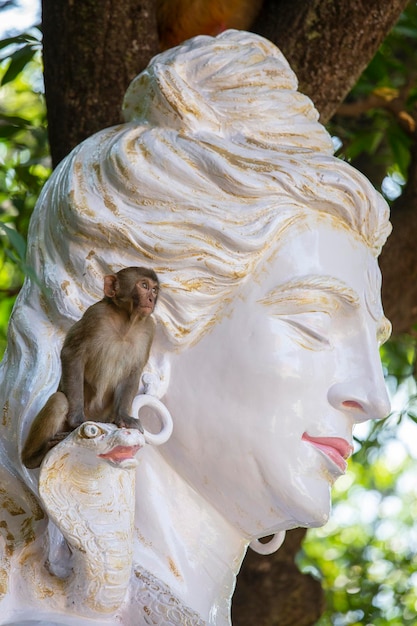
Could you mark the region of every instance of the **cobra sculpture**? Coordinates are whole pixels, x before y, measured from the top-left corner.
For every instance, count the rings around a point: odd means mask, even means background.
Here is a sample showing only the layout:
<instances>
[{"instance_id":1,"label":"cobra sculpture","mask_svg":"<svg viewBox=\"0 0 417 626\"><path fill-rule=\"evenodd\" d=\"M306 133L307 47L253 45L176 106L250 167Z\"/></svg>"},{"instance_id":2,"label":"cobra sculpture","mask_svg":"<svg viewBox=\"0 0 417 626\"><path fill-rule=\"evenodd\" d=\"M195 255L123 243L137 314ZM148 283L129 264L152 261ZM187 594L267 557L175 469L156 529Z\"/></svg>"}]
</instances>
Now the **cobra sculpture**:
<instances>
[{"instance_id":1,"label":"cobra sculpture","mask_svg":"<svg viewBox=\"0 0 417 626\"><path fill-rule=\"evenodd\" d=\"M155 434L146 430L143 435L139 430L119 428L111 423L85 422L49 451L41 466L39 477L39 493L41 504L49 519L49 559L45 560L45 532L41 541L28 542L21 556L22 569L20 582L29 606L38 605L42 613L47 597L48 617L72 619L69 616L112 618L122 606L127 594L131 577L134 540L135 484L138 451L147 444L158 445L165 442L172 433L172 419L164 405L152 396L140 395L133 402L132 413L136 415L144 404L156 410L162 422L161 431ZM52 555L59 551L55 564ZM23 611L22 618L31 617ZM38 612L36 618L43 617Z\"/></svg>"}]
</instances>

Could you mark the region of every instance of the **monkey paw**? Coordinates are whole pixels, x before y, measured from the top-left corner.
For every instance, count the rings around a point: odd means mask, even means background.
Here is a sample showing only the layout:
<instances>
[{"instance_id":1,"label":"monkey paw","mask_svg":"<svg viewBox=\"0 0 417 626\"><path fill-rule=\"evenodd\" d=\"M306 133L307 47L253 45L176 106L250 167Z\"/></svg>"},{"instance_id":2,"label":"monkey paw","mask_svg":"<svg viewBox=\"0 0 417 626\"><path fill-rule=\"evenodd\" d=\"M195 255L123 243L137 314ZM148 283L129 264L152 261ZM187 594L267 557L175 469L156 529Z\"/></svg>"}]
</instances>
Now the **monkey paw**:
<instances>
[{"instance_id":1,"label":"monkey paw","mask_svg":"<svg viewBox=\"0 0 417 626\"><path fill-rule=\"evenodd\" d=\"M83 412L81 413L77 412L77 413L70 414L70 412L67 416L67 423L70 427L70 430L73 430L79 426L86 421L87 421L87 419Z\"/></svg>"},{"instance_id":2,"label":"monkey paw","mask_svg":"<svg viewBox=\"0 0 417 626\"><path fill-rule=\"evenodd\" d=\"M72 431L64 431L66 432L61 432L57 433L52 437L48 440L48 445L49 449L53 447L57 444L64 440L71 432Z\"/></svg>"},{"instance_id":3,"label":"monkey paw","mask_svg":"<svg viewBox=\"0 0 417 626\"><path fill-rule=\"evenodd\" d=\"M141 433L145 433L143 427L139 418L135 418L128 415L120 415L113 421L119 428L131 428L138 429Z\"/></svg>"}]
</instances>

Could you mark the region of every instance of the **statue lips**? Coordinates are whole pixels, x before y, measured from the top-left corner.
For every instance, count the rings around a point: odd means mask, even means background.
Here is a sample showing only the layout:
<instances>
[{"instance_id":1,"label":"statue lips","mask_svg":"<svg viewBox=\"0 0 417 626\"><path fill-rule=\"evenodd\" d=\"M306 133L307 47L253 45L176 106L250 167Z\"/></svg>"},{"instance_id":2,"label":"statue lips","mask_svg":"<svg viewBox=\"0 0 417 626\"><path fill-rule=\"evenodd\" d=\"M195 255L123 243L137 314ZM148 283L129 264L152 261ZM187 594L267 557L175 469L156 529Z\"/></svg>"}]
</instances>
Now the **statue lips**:
<instances>
[{"instance_id":1,"label":"statue lips","mask_svg":"<svg viewBox=\"0 0 417 626\"><path fill-rule=\"evenodd\" d=\"M142 446L138 444L138 445L129 446L119 445L116 446L107 452L97 455L100 457L111 461L116 464L122 463L128 460L133 460L137 452Z\"/></svg>"},{"instance_id":2,"label":"statue lips","mask_svg":"<svg viewBox=\"0 0 417 626\"><path fill-rule=\"evenodd\" d=\"M346 471L347 465L346 459L350 456L353 451L353 448L345 439L337 437L312 437L305 432L302 436L302 440L307 441L329 457L343 473Z\"/></svg>"}]
</instances>

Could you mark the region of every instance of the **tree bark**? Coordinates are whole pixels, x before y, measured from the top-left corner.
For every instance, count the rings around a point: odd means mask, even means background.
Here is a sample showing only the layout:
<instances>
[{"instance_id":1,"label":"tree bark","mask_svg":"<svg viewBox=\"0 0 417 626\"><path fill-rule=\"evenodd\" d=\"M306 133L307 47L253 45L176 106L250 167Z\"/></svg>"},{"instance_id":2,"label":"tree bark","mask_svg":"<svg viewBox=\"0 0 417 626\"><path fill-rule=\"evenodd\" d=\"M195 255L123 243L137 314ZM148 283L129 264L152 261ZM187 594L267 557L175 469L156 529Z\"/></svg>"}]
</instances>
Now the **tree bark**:
<instances>
[{"instance_id":1,"label":"tree bark","mask_svg":"<svg viewBox=\"0 0 417 626\"><path fill-rule=\"evenodd\" d=\"M391 320L393 327L393 334L409 333L417 334L417 196L417 135L411 151L411 161L408 172L408 181L403 193L394 204L391 213L391 220L393 227L393 231L386 244L381 255L380 264L383 277L383 287L382 291L383 301L386 316Z\"/></svg>"},{"instance_id":2,"label":"tree bark","mask_svg":"<svg viewBox=\"0 0 417 626\"><path fill-rule=\"evenodd\" d=\"M245 558L244 565L238 577L238 583L233 599L233 623L237 626L313 626L322 614L324 610L324 594L319 582L309 575L301 574L294 562L295 556L306 533L306 529L297 529L287 532L284 544L274 555L264 556L256 554L250 550Z\"/></svg>"},{"instance_id":3,"label":"tree bark","mask_svg":"<svg viewBox=\"0 0 417 626\"><path fill-rule=\"evenodd\" d=\"M42 21L44 37L44 72L51 154L54 166L80 142L97 131L120 122L123 96L130 82L147 64L149 60L158 50L158 43L154 0L42 0Z\"/></svg>"},{"instance_id":4,"label":"tree bark","mask_svg":"<svg viewBox=\"0 0 417 626\"><path fill-rule=\"evenodd\" d=\"M310 97L319 111L323 124L328 121L355 83L376 52L380 44L394 24L409 0L264 0L264 6L252 29L272 41L280 48L298 77L300 91Z\"/></svg>"}]
</instances>

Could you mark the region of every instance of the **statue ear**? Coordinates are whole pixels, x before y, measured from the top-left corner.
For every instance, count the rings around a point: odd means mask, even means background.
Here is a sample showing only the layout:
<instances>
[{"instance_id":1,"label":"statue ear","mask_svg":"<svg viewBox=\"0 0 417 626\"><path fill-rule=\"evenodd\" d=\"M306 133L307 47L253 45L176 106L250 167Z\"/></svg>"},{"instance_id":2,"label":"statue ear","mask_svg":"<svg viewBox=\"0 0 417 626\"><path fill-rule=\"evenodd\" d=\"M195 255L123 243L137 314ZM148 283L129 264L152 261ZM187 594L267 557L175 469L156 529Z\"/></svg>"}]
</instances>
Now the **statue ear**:
<instances>
[{"instance_id":1,"label":"statue ear","mask_svg":"<svg viewBox=\"0 0 417 626\"><path fill-rule=\"evenodd\" d=\"M106 275L104 278L104 288L103 286L104 295L110 298L112 298L115 296L118 289L118 279L116 275Z\"/></svg>"}]
</instances>

